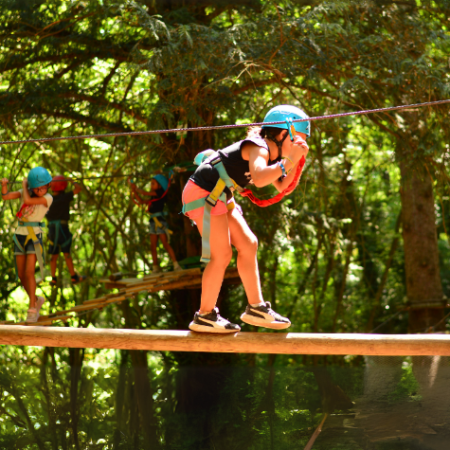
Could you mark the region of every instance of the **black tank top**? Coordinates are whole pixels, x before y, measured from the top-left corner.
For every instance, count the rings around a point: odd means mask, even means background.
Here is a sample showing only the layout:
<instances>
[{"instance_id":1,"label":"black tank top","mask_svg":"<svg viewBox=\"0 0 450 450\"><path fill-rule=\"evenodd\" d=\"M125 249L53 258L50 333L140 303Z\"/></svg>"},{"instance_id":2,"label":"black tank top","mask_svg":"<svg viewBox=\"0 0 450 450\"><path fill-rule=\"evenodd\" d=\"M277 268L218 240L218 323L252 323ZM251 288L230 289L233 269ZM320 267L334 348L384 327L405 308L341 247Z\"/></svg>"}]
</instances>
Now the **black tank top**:
<instances>
[{"instance_id":1,"label":"black tank top","mask_svg":"<svg viewBox=\"0 0 450 450\"><path fill-rule=\"evenodd\" d=\"M244 188L252 182L249 166L249 161L243 160L241 153L242 148L245 143L251 142L262 148L269 150L268 146L264 139L256 137L251 137L235 143L224 149L218 151L221 157L224 166L228 174L240 187ZM219 178L219 174L215 168L209 164L202 163L195 172L189 179L202 188L210 192L213 190ZM231 198L231 192L226 188L227 197ZM269 165L276 164L277 160L273 161L269 160Z\"/></svg>"},{"instance_id":2,"label":"black tank top","mask_svg":"<svg viewBox=\"0 0 450 450\"><path fill-rule=\"evenodd\" d=\"M160 188L159 187L156 191L157 196L153 197L152 198L149 202L147 211L151 214L164 211L163 210L167 199L167 196L162 197L164 194L164 189Z\"/></svg>"}]
</instances>

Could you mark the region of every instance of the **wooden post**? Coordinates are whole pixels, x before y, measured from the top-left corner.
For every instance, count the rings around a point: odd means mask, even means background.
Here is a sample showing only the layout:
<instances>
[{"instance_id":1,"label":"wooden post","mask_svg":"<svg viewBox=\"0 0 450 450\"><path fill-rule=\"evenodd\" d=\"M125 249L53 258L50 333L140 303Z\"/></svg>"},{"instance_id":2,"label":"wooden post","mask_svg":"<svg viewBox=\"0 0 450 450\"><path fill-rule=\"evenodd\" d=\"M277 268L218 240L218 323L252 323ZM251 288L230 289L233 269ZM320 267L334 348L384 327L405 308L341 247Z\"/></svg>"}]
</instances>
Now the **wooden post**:
<instances>
[{"instance_id":1,"label":"wooden post","mask_svg":"<svg viewBox=\"0 0 450 450\"><path fill-rule=\"evenodd\" d=\"M438 334L412 335L341 334L275 333L254 333L244 332L228 335L218 335L194 333L189 331L167 330L92 329L57 327L2 325L0 329L0 344L8 345L82 348L100 348L138 350L226 353L310 354L321 355L373 355L396 356L437 355L450 356L450 335Z\"/></svg>"}]
</instances>

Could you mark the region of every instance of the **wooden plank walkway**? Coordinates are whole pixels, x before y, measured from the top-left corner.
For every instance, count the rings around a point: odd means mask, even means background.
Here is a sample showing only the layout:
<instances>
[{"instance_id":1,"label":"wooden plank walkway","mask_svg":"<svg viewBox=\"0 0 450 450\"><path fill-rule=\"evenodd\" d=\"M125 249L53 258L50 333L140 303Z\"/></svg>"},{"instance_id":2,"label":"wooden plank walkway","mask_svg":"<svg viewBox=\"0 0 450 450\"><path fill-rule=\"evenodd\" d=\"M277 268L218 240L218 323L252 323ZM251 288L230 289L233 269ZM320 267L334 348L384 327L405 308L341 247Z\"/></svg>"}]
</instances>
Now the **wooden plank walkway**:
<instances>
[{"instance_id":1,"label":"wooden plank walkway","mask_svg":"<svg viewBox=\"0 0 450 450\"><path fill-rule=\"evenodd\" d=\"M201 288L202 272L200 268L190 269L172 272L163 272L146 276L143 278L128 278L113 282L108 279L101 279L107 289L119 288L119 293L108 294L98 298L86 301L81 304L66 310L60 311L47 315L40 316L38 322L23 322L6 321L0 322L1 326L8 325L49 326L56 322L64 322L79 315L96 310L101 310L105 307L132 298L140 292L153 292L178 289L191 288ZM228 268L224 277L225 282L234 283L240 283L240 278L236 268Z\"/></svg>"},{"instance_id":2,"label":"wooden plank walkway","mask_svg":"<svg viewBox=\"0 0 450 450\"><path fill-rule=\"evenodd\" d=\"M225 353L243 353L341 355L417 356L422 355L435 355L450 356L450 335L440 334L412 335L339 334L330 334L243 332L227 335L215 335L173 330L137 330L26 326L5 325L0 327L0 344L5 345L114 349Z\"/></svg>"}]
</instances>

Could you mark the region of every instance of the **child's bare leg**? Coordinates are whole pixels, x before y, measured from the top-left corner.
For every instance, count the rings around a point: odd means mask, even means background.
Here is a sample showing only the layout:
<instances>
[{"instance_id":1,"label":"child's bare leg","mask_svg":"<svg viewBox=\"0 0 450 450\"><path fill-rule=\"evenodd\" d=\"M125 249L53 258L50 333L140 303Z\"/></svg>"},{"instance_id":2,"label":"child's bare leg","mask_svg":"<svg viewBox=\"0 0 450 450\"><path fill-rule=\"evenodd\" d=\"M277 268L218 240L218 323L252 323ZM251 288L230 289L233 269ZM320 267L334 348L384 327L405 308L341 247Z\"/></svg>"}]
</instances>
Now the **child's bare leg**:
<instances>
[{"instance_id":1,"label":"child's bare leg","mask_svg":"<svg viewBox=\"0 0 450 450\"><path fill-rule=\"evenodd\" d=\"M22 285L27 292L28 294L27 285L27 281L25 272L26 262L26 255L17 255L15 256L16 260L18 275L19 279Z\"/></svg>"},{"instance_id":2,"label":"child's bare leg","mask_svg":"<svg viewBox=\"0 0 450 450\"><path fill-rule=\"evenodd\" d=\"M237 266L239 274L243 283L249 304L257 304L264 301L261 290L257 257L258 242L256 237L251 230L242 215L235 209L228 213L231 242L238 252L237 261Z\"/></svg>"},{"instance_id":3,"label":"child's bare leg","mask_svg":"<svg viewBox=\"0 0 450 450\"><path fill-rule=\"evenodd\" d=\"M210 240L211 258L203 273L202 282L202 288L200 314L205 314L212 311L216 305L217 300L223 281L225 271L231 260L232 254L227 214L211 216L210 231ZM203 232L203 216L195 221L201 235Z\"/></svg>"},{"instance_id":4,"label":"child's bare leg","mask_svg":"<svg viewBox=\"0 0 450 450\"><path fill-rule=\"evenodd\" d=\"M28 294L30 300L30 304L29 308L36 308L36 294L35 296L36 286L35 273L36 259L37 259L35 254L27 254L26 257L25 268L25 272L26 286L24 286Z\"/></svg>"},{"instance_id":5,"label":"child's bare leg","mask_svg":"<svg viewBox=\"0 0 450 450\"><path fill-rule=\"evenodd\" d=\"M70 254L71 253L65 253L63 254L69 271L71 276L75 276L75 272L73 262L73 260Z\"/></svg>"},{"instance_id":6,"label":"child's bare leg","mask_svg":"<svg viewBox=\"0 0 450 450\"><path fill-rule=\"evenodd\" d=\"M59 255L52 255L51 258L50 262L51 274L52 277L56 277L57 262L59 257Z\"/></svg>"},{"instance_id":7,"label":"child's bare leg","mask_svg":"<svg viewBox=\"0 0 450 450\"><path fill-rule=\"evenodd\" d=\"M162 234L158 235L165 249L168 253L172 261L175 262L177 261L176 256L173 249L168 241L167 236L166 234Z\"/></svg>"},{"instance_id":8,"label":"child's bare leg","mask_svg":"<svg viewBox=\"0 0 450 450\"><path fill-rule=\"evenodd\" d=\"M158 235L156 234L150 234L151 248L151 252L154 266L158 266L159 264L157 252L157 247Z\"/></svg>"}]
</instances>

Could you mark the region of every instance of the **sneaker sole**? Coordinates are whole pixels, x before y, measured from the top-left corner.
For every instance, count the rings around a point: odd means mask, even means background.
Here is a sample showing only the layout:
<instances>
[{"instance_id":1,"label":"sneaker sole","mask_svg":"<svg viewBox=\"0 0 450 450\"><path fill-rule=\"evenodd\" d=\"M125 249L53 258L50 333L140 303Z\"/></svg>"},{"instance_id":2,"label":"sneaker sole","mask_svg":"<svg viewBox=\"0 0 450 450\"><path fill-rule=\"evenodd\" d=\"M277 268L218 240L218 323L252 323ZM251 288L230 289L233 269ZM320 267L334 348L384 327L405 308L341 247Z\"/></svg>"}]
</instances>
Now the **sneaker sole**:
<instances>
[{"instance_id":1,"label":"sneaker sole","mask_svg":"<svg viewBox=\"0 0 450 450\"><path fill-rule=\"evenodd\" d=\"M250 315L243 313L240 318L242 321L250 325L269 328L271 329L280 330L289 328L291 325L291 323L280 322L276 321L272 322L267 322Z\"/></svg>"},{"instance_id":2,"label":"sneaker sole","mask_svg":"<svg viewBox=\"0 0 450 450\"><path fill-rule=\"evenodd\" d=\"M192 331L201 333L220 334L230 334L235 333L240 331L240 327L239 330L227 330L229 329L211 327L203 325L196 324L195 322L191 322L189 325L189 329Z\"/></svg>"}]
</instances>

